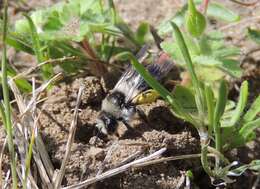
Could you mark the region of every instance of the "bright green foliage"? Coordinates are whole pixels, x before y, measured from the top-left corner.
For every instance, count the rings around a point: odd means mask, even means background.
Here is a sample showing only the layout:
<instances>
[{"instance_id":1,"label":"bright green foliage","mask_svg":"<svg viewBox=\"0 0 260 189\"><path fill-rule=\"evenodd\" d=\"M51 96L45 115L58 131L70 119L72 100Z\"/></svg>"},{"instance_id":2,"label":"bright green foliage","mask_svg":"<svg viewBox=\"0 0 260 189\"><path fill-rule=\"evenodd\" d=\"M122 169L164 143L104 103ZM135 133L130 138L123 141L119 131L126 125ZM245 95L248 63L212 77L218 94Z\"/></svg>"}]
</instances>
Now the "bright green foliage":
<instances>
[{"instance_id":1,"label":"bright green foliage","mask_svg":"<svg viewBox=\"0 0 260 189\"><path fill-rule=\"evenodd\" d=\"M207 10L207 14L210 18L211 17L224 21L229 22L235 22L240 20L240 16L227 8L223 5L218 3L212 2L210 2L210 4Z\"/></svg>"},{"instance_id":2,"label":"bright green foliage","mask_svg":"<svg viewBox=\"0 0 260 189\"><path fill-rule=\"evenodd\" d=\"M239 65L239 61L237 61L235 57L241 52L238 48L234 47L227 46L224 42L224 37L221 33L217 32L210 32L212 33L202 35L199 39L195 39L191 37L184 33L183 36L186 43L197 75L199 79L203 81L208 83L213 84L217 81L221 80L227 74L233 77L238 78L242 76L242 70ZM176 61L176 63L183 67L187 67L186 66L184 59L182 55L179 47L177 43L167 42L163 42L161 45L164 50L165 51L170 54L172 58Z\"/></svg>"},{"instance_id":3,"label":"bright green foliage","mask_svg":"<svg viewBox=\"0 0 260 189\"><path fill-rule=\"evenodd\" d=\"M109 3L107 7L103 1L89 0L70 0L68 1L60 2L50 7L31 12L26 18L21 19L16 22L14 27L10 26L8 30L8 35L6 40L7 44L20 51L36 55L38 63L50 59L60 58L66 56L75 56L80 58L75 61L66 61L58 65L63 69L66 74L74 74L80 70L88 62L94 63L90 59L97 59L106 62L113 56L124 51L135 51L141 47L148 39L149 27L147 23L141 23L136 32L133 32L123 20L119 16L116 11L112 0ZM44 79L48 79L52 74L52 65L44 65L41 70ZM87 53L81 48L84 41L88 43L95 55L94 57ZM123 40L123 46L116 43L117 39ZM0 28L3 26L0 20Z\"/></svg>"},{"instance_id":4,"label":"bright green foliage","mask_svg":"<svg viewBox=\"0 0 260 189\"><path fill-rule=\"evenodd\" d=\"M199 37L204 31L206 27L206 20L204 16L197 10L193 1L194 0L189 0L188 3L188 10L186 14L185 20L186 24L186 27L189 33L194 37Z\"/></svg>"},{"instance_id":5,"label":"bright green foliage","mask_svg":"<svg viewBox=\"0 0 260 189\"><path fill-rule=\"evenodd\" d=\"M259 44L260 44L260 30L256 30L248 28L248 36L254 41Z\"/></svg>"},{"instance_id":6,"label":"bright green foliage","mask_svg":"<svg viewBox=\"0 0 260 189\"><path fill-rule=\"evenodd\" d=\"M108 33L115 35L119 34L119 30L113 26L109 10L103 10L98 1L92 0L82 0L84 1L76 0L72 0L67 3L63 2L57 4L49 8L44 9L33 12L31 16L34 23L35 24L40 37L43 40L52 41L54 40L58 41L69 40L78 41L78 42L83 40L85 36L90 36L91 32L95 32ZM23 19L16 22L15 28L18 33L25 33L30 32L28 23Z\"/></svg>"},{"instance_id":7,"label":"bright green foliage","mask_svg":"<svg viewBox=\"0 0 260 189\"><path fill-rule=\"evenodd\" d=\"M44 55L47 54L43 52L43 46L41 44L38 33L36 30L36 28L31 18L27 15L25 15L26 18L28 22L30 30L32 42L32 46L34 50L34 52L36 56L38 64L45 61L48 58ZM53 73L52 66L50 65L45 65L41 67L43 68L42 69L43 79L47 80L50 79Z\"/></svg>"},{"instance_id":8,"label":"bright green foliage","mask_svg":"<svg viewBox=\"0 0 260 189\"><path fill-rule=\"evenodd\" d=\"M183 86L176 86L176 87L172 94L170 93L153 78L150 75L141 64L137 62L133 55L130 56L133 65L136 69L143 77L147 83L161 95L171 106L174 114L178 117L190 122L197 130L201 138L202 157L201 159L203 167L210 176L227 181L231 179L226 178L236 172L241 172L246 169L255 168L259 168L259 164L257 161L244 167L240 167L241 170L232 170L233 164L229 164L227 159L223 155L218 153L217 157L215 159L216 164L213 170L210 163L208 163L207 152L208 145L213 145L212 147L219 152L225 152L236 147L242 146L253 139L255 135L254 130L260 127L260 118L257 118L257 115L260 111L260 95L255 101L249 110L245 114L245 108L247 103L248 91L248 84L246 81L242 83L238 103L235 103L227 99L228 95L228 88L226 82L222 80L218 89L218 93L214 94L211 85L205 83L200 80L197 80L197 74L193 72L194 66L190 58L185 41L176 24L172 23L176 40L179 47L179 53L183 56L190 75L194 75L192 78L193 87L191 89Z\"/></svg>"},{"instance_id":9,"label":"bright green foliage","mask_svg":"<svg viewBox=\"0 0 260 189\"><path fill-rule=\"evenodd\" d=\"M215 19L220 20L227 22L235 22L240 20L240 16L229 9L218 3L214 2L210 2L205 16L210 17ZM188 5L187 4L183 6L181 10L177 11L177 13L170 18L161 23L158 28L159 34L163 35L168 33L172 31L172 28L170 22L174 22L175 23L180 27L185 21L185 16L188 9ZM195 4L197 5L203 2L200 0L194 0Z\"/></svg>"}]
</instances>

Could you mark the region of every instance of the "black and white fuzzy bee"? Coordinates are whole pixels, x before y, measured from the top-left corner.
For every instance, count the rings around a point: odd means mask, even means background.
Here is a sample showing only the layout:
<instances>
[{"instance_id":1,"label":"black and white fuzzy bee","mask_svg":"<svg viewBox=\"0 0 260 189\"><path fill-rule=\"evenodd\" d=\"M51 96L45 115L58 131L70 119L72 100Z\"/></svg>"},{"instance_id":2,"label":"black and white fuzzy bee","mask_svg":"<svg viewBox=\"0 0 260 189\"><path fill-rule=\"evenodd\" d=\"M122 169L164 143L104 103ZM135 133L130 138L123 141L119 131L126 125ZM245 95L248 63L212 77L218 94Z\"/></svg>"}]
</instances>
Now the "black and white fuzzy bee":
<instances>
[{"instance_id":1,"label":"black and white fuzzy bee","mask_svg":"<svg viewBox=\"0 0 260 189\"><path fill-rule=\"evenodd\" d=\"M106 97L102 102L101 111L96 122L96 126L100 132L106 135L109 134L114 133L118 125L118 121L122 121L127 127L127 124L134 116L137 112L136 105L133 101L133 99L143 92L150 88L148 85L139 73L130 65L123 74L115 86ZM144 64L147 70L153 77L159 81L166 76L173 67L173 63L168 55L164 52L160 52L154 59L152 63L148 64ZM143 62L144 58L147 53L147 47L143 47L137 55L139 62Z\"/></svg>"}]
</instances>

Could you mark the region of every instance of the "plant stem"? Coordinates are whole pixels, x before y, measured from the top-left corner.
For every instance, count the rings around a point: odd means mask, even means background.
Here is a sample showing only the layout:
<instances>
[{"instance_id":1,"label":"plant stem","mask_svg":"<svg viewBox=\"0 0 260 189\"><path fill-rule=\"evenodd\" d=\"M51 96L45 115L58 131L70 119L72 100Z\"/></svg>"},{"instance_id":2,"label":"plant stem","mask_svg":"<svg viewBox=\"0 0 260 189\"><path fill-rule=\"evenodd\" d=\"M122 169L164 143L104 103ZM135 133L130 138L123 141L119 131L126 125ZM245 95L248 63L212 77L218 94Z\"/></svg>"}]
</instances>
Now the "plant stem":
<instances>
[{"instance_id":1,"label":"plant stem","mask_svg":"<svg viewBox=\"0 0 260 189\"><path fill-rule=\"evenodd\" d=\"M7 32L7 21L8 17L7 12L8 0L4 0L3 3L4 3L3 8L4 6L3 25L3 31L2 40L3 44L2 55L2 87L3 91L5 116L5 121L6 125L5 125L8 141L8 145L11 161L12 182L12 188L15 189L17 188L17 184L16 165L15 154L13 138L13 131L11 119L11 110L9 96L9 92L7 76L7 69L6 50L6 43L5 43Z\"/></svg>"},{"instance_id":2,"label":"plant stem","mask_svg":"<svg viewBox=\"0 0 260 189\"><path fill-rule=\"evenodd\" d=\"M187 66L188 71L191 76L193 86L194 86L195 93L195 97L196 103L198 109L200 120L201 127L204 127L204 122L205 106L203 94L201 89L201 85L198 79L194 69L190 55L187 47L182 34L180 30L177 25L173 22L171 22L171 25L174 31L174 35L178 46L179 46L180 49ZM192 1L191 1L189 2L194 2Z\"/></svg>"},{"instance_id":3,"label":"plant stem","mask_svg":"<svg viewBox=\"0 0 260 189\"><path fill-rule=\"evenodd\" d=\"M32 131L31 139L30 141L28 153L27 152L25 166L26 167L25 174L23 181L23 189L26 189L27 188L26 183L27 185L27 179L29 174L31 161L33 152L33 146L35 142L35 129L36 129L35 127Z\"/></svg>"},{"instance_id":4,"label":"plant stem","mask_svg":"<svg viewBox=\"0 0 260 189\"><path fill-rule=\"evenodd\" d=\"M228 92L227 89L227 85L225 81L223 79L220 84L219 90L218 93L218 97L214 114L214 121L213 126L215 137L215 149L221 153L222 151L221 131L220 124L220 120L225 110L225 108L227 100L227 96ZM220 162L219 158L216 158L216 170L219 166Z\"/></svg>"},{"instance_id":5,"label":"plant stem","mask_svg":"<svg viewBox=\"0 0 260 189\"><path fill-rule=\"evenodd\" d=\"M214 127L215 139L215 149L220 152L221 152L222 149L221 142L220 127L219 123L214 123ZM220 161L218 157L216 160L216 168L218 168L220 163L219 161Z\"/></svg>"},{"instance_id":6,"label":"plant stem","mask_svg":"<svg viewBox=\"0 0 260 189\"><path fill-rule=\"evenodd\" d=\"M214 174L208 164L207 153L208 153L207 148L208 146L204 144L201 144L201 162L204 170L209 176L214 177Z\"/></svg>"}]
</instances>

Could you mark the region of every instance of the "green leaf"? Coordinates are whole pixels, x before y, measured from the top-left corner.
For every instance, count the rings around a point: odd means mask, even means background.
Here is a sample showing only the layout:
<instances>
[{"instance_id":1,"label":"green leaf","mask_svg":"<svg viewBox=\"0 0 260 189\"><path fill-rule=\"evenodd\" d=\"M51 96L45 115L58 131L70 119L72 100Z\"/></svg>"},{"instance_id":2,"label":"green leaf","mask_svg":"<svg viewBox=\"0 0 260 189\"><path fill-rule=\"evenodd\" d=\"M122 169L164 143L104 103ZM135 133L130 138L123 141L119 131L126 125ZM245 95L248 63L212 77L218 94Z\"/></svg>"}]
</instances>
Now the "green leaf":
<instances>
[{"instance_id":1,"label":"green leaf","mask_svg":"<svg viewBox=\"0 0 260 189\"><path fill-rule=\"evenodd\" d=\"M240 68L239 63L238 61L231 59L222 59L221 62L222 60L222 65L217 67L221 68L220 69L226 72L232 76L236 78L240 78L242 75L242 71L244 71Z\"/></svg>"},{"instance_id":2,"label":"green leaf","mask_svg":"<svg viewBox=\"0 0 260 189\"><path fill-rule=\"evenodd\" d=\"M197 110L196 105L195 98L190 89L187 88L179 85L177 85L174 90L173 93L173 95L176 101L182 106L183 110L184 111L188 113L194 114L195 113L197 117Z\"/></svg>"},{"instance_id":3,"label":"green leaf","mask_svg":"<svg viewBox=\"0 0 260 189\"><path fill-rule=\"evenodd\" d=\"M260 118L259 118L255 120L247 123L248 124L243 125L241 129L239 131L239 135L242 136L242 137L244 141L244 142L248 142L251 137L250 137L252 133L253 133L255 129L260 128Z\"/></svg>"},{"instance_id":4,"label":"green leaf","mask_svg":"<svg viewBox=\"0 0 260 189\"><path fill-rule=\"evenodd\" d=\"M228 91L226 82L223 80L222 79L219 89L218 96L215 109L214 114L214 122L217 124L219 121L224 112L227 101L227 99Z\"/></svg>"},{"instance_id":5,"label":"green leaf","mask_svg":"<svg viewBox=\"0 0 260 189\"><path fill-rule=\"evenodd\" d=\"M26 52L30 54L34 54L34 52L32 48L27 44L23 41L10 35L8 37L7 35L6 42L7 44L13 47L17 50Z\"/></svg>"},{"instance_id":6,"label":"green leaf","mask_svg":"<svg viewBox=\"0 0 260 189\"><path fill-rule=\"evenodd\" d=\"M230 176L238 176L242 175L245 171L249 169L250 170L259 172L260 170L260 160L254 160L249 164L243 165L239 167L229 171Z\"/></svg>"},{"instance_id":7,"label":"green leaf","mask_svg":"<svg viewBox=\"0 0 260 189\"><path fill-rule=\"evenodd\" d=\"M250 108L246 113L243 118L244 122L249 122L253 120L260 111L260 95L259 95L252 104Z\"/></svg>"},{"instance_id":8,"label":"green leaf","mask_svg":"<svg viewBox=\"0 0 260 189\"><path fill-rule=\"evenodd\" d=\"M198 80L193 66L190 54L184 39L183 36L178 27L175 23L171 22L171 24L173 28L174 34L176 41L177 44L181 52L187 66L189 72L191 76L195 88L198 88L199 86Z\"/></svg>"},{"instance_id":9,"label":"green leaf","mask_svg":"<svg viewBox=\"0 0 260 189\"><path fill-rule=\"evenodd\" d=\"M33 44L34 51L37 58L37 62L40 63L44 61L45 61L44 55L41 49L43 49L42 48L38 34L36 30L36 28L31 18L27 15L25 15L26 18L30 27L31 36ZM48 64L41 67L44 79L49 79L52 75L53 72L52 67L50 64Z\"/></svg>"},{"instance_id":10,"label":"green leaf","mask_svg":"<svg viewBox=\"0 0 260 189\"><path fill-rule=\"evenodd\" d=\"M23 92L31 92L32 88L31 84L25 79L16 79L15 82L19 89ZM10 66L8 64L7 69L7 73L9 77L13 77L17 75L16 71Z\"/></svg>"},{"instance_id":11,"label":"green leaf","mask_svg":"<svg viewBox=\"0 0 260 189\"><path fill-rule=\"evenodd\" d=\"M248 82L246 81L244 81L241 86L240 91L239 100L237 104L236 108L233 114L232 118L230 122L230 126L234 126L240 119L246 105L248 97Z\"/></svg>"},{"instance_id":12,"label":"green leaf","mask_svg":"<svg viewBox=\"0 0 260 189\"><path fill-rule=\"evenodd\" d=\"M229 57L240 55L240 49L236 47L230 47L226 46L225 48L221 48L213 51L213 56L214 56L221 59L226 58L231 58Z\"/></svg>"},{"instance_id":13,"label":"green leaf","mask_svg":"<svg viewBox=\"0 0 260 189\"><path fill-rule=\"evenodd\" d=\"M203 35L199 38L199 42L200 52L202 55L208 55L208 56L212 54L212 49L210 41L210 38L206 35L205 34Z\"/></svg>"},{"instance_id":14,"label":"green leaf","mask_svg":"<svg viewBox=\"0 0 260 189\"><path fill-rule=\"evenodd\" d=\"M248 36L254 41L259 44L260 44L260 30L256 30L249 28L248 29Z\"/></svg>"},{"instance_id":15,"label":"green leaf","mask_svg":"<svg viewBox=\"0 0 260 189\"><path fill-rule=\"evenodd\" d=\"M207 14L209 16L218 19L228 22L233 22L238 21L240 20L240 16L232 11L233 10L228 9L220 4L214 2L210 2L208 7ZM170 23L173 22L179 27L184 23L185 19L185 15L189 5L185 4L180 11L179 11L173 16L171 18L164 21L160 24L158 28L158 32L160 35L164 35L172 31L172 28ZM202 1L195 1L196 5L201 4Z\"/></svg>"},{"instance_id":16,"label":"green leaf","mask_svg":"<svg viewBox=\"0 0 260 189\"><path fill-rule=\"evenodd\" d=\"M228 9L222 5L214 2L210 2L207 11L207 15L224 21L229 22L235 22L240 20L240 16L229 9Z\"/></svg>"},{"instance_id":17,"label":"green leaf","mask_svg":"<svg viewBox=\"0 0 260 189\"><path fill-rule=\"evenodd\" d=\"M116 24L116 27L122 32L125 37L135 45L138 47L141 47L140 43L138 43L140 42L136 40L134 32L131 30L127 24L123 22L120 22Z\"/></svg>"},{"instance_id":18,"label":"green leaf","mask_svg":"<svg viewBox=\"0 0 260 189\"><path fill-rule=\"evenodd\" d=\"M182 65L182 66L185 65L185 61L180 48L179 47L177 43L163 41L161 44L162 49L170 55L171 55L172 59L174 59L175 60L177 64ZM196 56L200 54L200 50L199 46L193 38L187 35L186 36L184 32L183 34L184 40L187 45L187 47L191 57Z\"/></svg>"},{"instance_id":19,"label":"green leaf","mask_svg":"<svg viewBox=\"0 0 260 189\"><path fill-rule=\"evenodd\" d=\"M187 11L185 19L186 27L189 33L194 37L199 37L204 31L206 27L206 20L204 16L198 11L197 10L193 1L194 0L189 0L188 3L188 11Z\"/></svg>"},{"instance_id":20,"label":"green leaf","mask_svg":"<svg viewBox=\"0 0 260 189\"><path fill-rule=\"evenodd\" d=\"M6 36L6 40L5 42L9 45L13 47L17 50L20 50L26 52L30 54L33 54L34 53L33 50L27 42L28 41L23 40L23 37L20 35L10 30L12 29L8 28L7 33L8 31L8 35ZM1 19L0 20L0 36L2 36L2 33L1 32L3 27L3 23Z\"/></svg>"},{"instance_id":21,"label":"green leaf","mask_svg":"<svg viewBox=\"0 0 260 189\"><path fill-rule=\"evenodd\" d=\"M208 117L208 131L209 135L211 135L213 130L214 118L214 95L212 90L210 86L208 85L205 86L204 94L206 98L207 109Z\"/></svg>"},{"instance_id":22,"label":"green leaf","mask_svg":"<svg viewBox=\"0 0 260 189\"><path fill-rule=\"evenodd\" d=\"M193 62L197 64L199 64L207 66L217 66L222 65L222 62L211 56L199 55L198 56L194 56L193 58Z\"/></svg>"},{"instance_id":23,"label":"green leaf","mask_svg":"<svg viewBox=\"0 0 260 189\"><path fill-rule=\"evenodd\" d=\"M145 23L141 23L138 27L136 33L136 38L138 42L142 45L145 43L147 34L148 34L149 30L149 24L144 22Z\"/></svg>"},{"instance_id":24,"label":"green leaf","mask_svg":"<svg viewBox=\"0 0 260 189\"><path fill-rule=\"evenodd\" d=\"M185 21L184 17L188 7L187 5L188 4L184 5L180 11L176 11L178 12L171 18L164 21L159 25L158 30L159 35L164 35L172 31L171 21L172 22L176 23L176 25L180 27L184 22Z\"/></svg>"},{"instance_id":25,"label":"green leaf","mask_svg":"<svg viewBox=\"0 0 260 189\"><path fill-rule=\"evenodd\" d=\"M218 69L214 67L207 66L196 64L195 71L199 79L207 83L211 83L213 86L211 87L214 87L214 83L217 81L219 81L225 76L224 72L219 69Z\"/></svg>"}]
</instances>

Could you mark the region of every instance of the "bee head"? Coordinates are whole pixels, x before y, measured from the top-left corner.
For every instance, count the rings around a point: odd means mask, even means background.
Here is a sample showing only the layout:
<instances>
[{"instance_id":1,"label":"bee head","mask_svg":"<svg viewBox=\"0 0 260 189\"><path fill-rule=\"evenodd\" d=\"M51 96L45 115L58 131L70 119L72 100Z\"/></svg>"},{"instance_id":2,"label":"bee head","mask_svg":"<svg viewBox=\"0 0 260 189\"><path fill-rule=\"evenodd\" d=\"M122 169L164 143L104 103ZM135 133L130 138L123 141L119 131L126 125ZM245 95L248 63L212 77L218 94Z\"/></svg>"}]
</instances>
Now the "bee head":
<instances>
[{"instance_id":1,"label":"bee head","mask_svg":"<svg viewBox=\"0 0 260 189\"><path fill-rule=\"evenodd\" d=\"M96 121L96 125L95 125L98 130L103 134L105 135L109 134L114 133L118 125L118 123L116 119L111 115L110 114L105 112L101 112Z\"/></svg>"}]
</instances>

